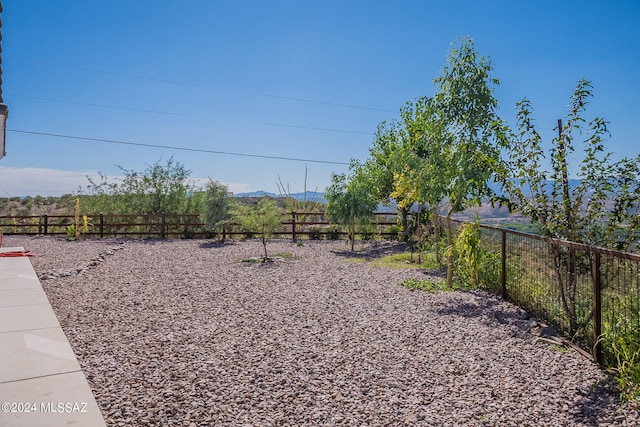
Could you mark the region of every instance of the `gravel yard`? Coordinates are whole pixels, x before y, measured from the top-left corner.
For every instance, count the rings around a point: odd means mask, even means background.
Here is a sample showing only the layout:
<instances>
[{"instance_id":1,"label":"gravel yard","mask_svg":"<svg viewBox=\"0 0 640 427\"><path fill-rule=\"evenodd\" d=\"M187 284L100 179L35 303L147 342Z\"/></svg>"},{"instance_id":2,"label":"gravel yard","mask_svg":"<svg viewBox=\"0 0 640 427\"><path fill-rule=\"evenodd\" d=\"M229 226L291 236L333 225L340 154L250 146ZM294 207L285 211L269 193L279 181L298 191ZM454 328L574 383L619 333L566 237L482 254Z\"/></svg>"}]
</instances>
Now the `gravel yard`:
<instances>
[{"instance_id":1,"label":"gravel yard","mask_svg":"<svg viewBox=\"0 0 640 427\"><path fill-rule=\"evenodd\" d=\"M427 278L425 271L376 268L350 258L343 242L311 241L298 246L288 240L272 240L269 252L292 254L287 259L267 264L240 262L244 258L261 255L261 243L256 241L215 244L202 240L137 241L108 239L68 242L60 238L5 236L3 246L22 246L38 255L32 261L51 303L89 381L108 425L121 426L412 426L554 426L639 425L638 411L620 406L604 373L577 353L535 342L527 327L528 315L518 308L484 292L456 292L432 294L404 289L398 284L408 277ZM358 257L373 256L395 249L392 243L373 243L359 249Z\"/></svg>"}]
</instances>

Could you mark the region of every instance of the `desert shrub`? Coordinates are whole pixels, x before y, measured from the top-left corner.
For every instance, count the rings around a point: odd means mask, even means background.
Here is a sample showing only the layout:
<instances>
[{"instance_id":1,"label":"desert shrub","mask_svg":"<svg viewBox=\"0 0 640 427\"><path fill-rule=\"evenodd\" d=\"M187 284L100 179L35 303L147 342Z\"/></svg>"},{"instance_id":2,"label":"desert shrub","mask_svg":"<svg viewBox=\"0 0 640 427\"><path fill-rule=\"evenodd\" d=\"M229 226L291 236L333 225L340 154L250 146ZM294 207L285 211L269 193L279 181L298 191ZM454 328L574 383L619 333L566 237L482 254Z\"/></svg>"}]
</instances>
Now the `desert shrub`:
<instances>
[{"instance_id":1,"label":"desert shrub","mask_svg":"<svg viewBox=\"0 0 640 427\"><path fill-rule=\"evenodd\" d=\"M460 227L453 248L455 254L454 269L459 280L473 287L492 288L500 281L501 267L500 254L492 252L481 246L479 219L473 223L467 223Z\"/></svg>"},{"instance_id":2,"label":"desert shrub","mask_svg":"<svg viewBox=\"0 0 640 427\"><path fill-rule=\"evenodd\" d=\"M308 231L308 235L310 240L320 240L323 232L323 229L320 227L311 227Z\"/></svg>"},{"instance_id":3,"label":"desert shrub","mask_svg":"<svg viewBox=\"0 0 640 427\"><path fill-rule=\"evenodd\" d=\"M246 233L257 233L260 237L264 250L264 259L268 259L267 246L267 242L277 231L281 227L282 221L282 212L275 201L267 198L263 198L256 204L249 206L244 205L236 207L233 214L235 221L240 225L242 230Z\"/></svg>"},{"instance_id":4,"label":"desert shrub","mask_svg":"<svg viewBox=\"0 0 640 427\"><path fill-rule=\"evenodd\" d=\"M383 238L387 240L399 240L400 236L400 234L402 231L402 227L399 225L392 225L383 230L383 233L391 233L389 234L382 234Z\"/></svg>"}]
</instances>

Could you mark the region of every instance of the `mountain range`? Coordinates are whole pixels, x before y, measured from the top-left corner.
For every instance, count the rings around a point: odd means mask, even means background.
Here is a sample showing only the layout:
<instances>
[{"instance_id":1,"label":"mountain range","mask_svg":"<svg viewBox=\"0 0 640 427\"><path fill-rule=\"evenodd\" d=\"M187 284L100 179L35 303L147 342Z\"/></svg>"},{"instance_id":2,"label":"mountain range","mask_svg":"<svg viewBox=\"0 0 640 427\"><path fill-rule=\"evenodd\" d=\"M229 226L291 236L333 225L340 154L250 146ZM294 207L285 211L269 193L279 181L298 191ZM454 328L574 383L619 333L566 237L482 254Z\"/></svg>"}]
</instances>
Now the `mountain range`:
<instances>
[{"instance_id":1,"label":"mountain range","mask_svg":"<svg viewBox=\"0 0 640 427\"><path fill-rule=\"evenodd\" d=\"M307 191L305 194L305 192L291 193L290 196L295 199L303 201L304 200L308 201L319 202L323 204L328 203L324 197L322 192ZM270 197L274 197L274 198L287 196L270 192L260 190L258 191L250 192L233 194L234 197L245 197L249 198Z\"/></svg>"}]
</instances>

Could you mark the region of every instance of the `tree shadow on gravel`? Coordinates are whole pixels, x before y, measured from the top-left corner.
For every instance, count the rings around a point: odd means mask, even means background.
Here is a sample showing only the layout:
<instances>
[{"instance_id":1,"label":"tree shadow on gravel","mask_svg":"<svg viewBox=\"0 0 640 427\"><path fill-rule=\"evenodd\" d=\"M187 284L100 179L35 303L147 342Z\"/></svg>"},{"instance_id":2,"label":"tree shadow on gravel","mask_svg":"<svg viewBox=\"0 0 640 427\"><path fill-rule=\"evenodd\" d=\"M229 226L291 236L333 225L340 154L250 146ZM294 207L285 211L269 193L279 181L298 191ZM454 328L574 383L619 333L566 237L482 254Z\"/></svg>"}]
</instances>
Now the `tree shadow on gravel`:
<instances>
[{"instance_id":1,"label":"tree shadow on gravel","mask_svg":"<svg viewBox=\"0 0 640 427\"><path fill-rule=\"evenodd\" d=\"M372 241L366 244L366 246L361 249L352 252L346 249L342 250L334 250L331 252L338 256L346 258L357 258L361 259L363 258L369 261L387 256L405 252L410 249L410 245L404 242L390 242L386 241L382 242L378 241Z\"/></svg>"},{"instance_id":2,"label":"tree shadow on gravel","mask_svg":"<svg viewBox=\"0 0 640 427\"><path fill-rule=\"evenodd\" d=\"M613 378L609 376L596 382L588 391L584 392L582 399L576 403L574 417L578 425L597 426L604 422L609 423L618 422L622 420L603 420L600 414L603 413L610 414L617 411L610 409L620 406L620 396L618 386ZM627 418L622 414L617 416L621 418Z\"/></svg>"},{"instance_id":3,"label":"tree shadow on gravel","mask_svg":"<svg viewBox=\"0 0 640 427\"><path fill-rule=\"evenodd\" d=\"M489 326L495 327L497 323L502 325L515 326L522 328L523 324L530 316L526 311L521 309L515 310L504 310L498 306L508 302L486 291L462 291L465 293L474 297L473 302L469 302L468 297L463 300L452 298L444 305L434 311L440 315L460 316L467 318L481 319Z\"/></svg>"},{"instance_id":4,"label":"tree shadow on gravel","mask_svg":"<svg viewBox=\"0 0 640 427\"><path fill-rule=\"evenodd\" d=\"M231 245L235 242L231 241L206 241L208 242L200 243L199 247L204 249L213 248L220 248Z\"/></svg>"}]
</instances>

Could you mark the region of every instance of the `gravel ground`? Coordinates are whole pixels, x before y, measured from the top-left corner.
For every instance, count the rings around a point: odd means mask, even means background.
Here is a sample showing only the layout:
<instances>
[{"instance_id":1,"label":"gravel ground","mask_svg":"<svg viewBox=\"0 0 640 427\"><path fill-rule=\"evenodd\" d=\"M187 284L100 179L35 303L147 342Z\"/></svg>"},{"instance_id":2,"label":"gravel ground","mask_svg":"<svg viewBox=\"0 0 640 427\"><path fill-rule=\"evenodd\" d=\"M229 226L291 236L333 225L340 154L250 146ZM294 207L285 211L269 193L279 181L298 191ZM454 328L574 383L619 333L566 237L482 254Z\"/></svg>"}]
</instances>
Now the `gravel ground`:
<instances>
[{"instance_id":1,"label":"gravel ground","mask_svg":"<svg viewBox=\"0 0 640 427\"><path fill-rule=\"evenodd\" d=\"M638 411L618 405L611 381L594 365L574 352L535 342L527 327L528 315L518 308L484 292L456 292L432 294L404 289L398 284L408 277L427 278L426 271L373 268L364 262L352 262L343 242L309 242L300 247L287 240L270 242L271 253L286 252L294 257L267 264L239 262L244 258L261 255L261 244L256 241L214 244L201 240L178 241L86 240L70 242L58 238L5 236L4 246L23 246L39 255L31 260L87 377L109 426L208 426L212 425L307 426L511 426L640 425ZM361 248L358 257L374 257L395 249L392 243L373 243Z\"/></svg>"}]
</instances>

